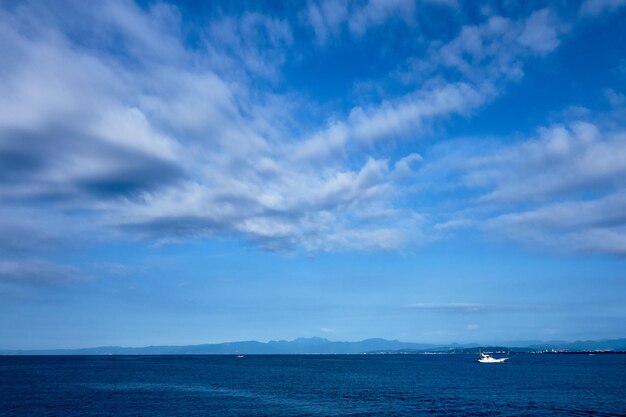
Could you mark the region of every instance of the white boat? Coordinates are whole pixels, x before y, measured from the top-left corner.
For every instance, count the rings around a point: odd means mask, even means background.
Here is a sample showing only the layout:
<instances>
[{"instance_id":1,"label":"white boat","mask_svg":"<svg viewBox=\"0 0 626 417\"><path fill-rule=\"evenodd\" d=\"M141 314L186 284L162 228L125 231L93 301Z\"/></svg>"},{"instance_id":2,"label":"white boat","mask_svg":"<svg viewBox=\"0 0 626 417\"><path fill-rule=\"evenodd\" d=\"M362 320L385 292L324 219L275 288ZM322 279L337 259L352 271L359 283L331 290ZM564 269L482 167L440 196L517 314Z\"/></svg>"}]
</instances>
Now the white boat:
<instances>
[{"instance_id":1,"label":"white boat","mask_svg":"<svg viewBox=\"0 0 626 417\"><path fill-rule=\"evenodd\" d=\"M475 360L480 363L501 363L505 362L509 359L507 358L494 358L490 355L486 353L480 352L478 358Z\"/></svg>"}]
</instances>

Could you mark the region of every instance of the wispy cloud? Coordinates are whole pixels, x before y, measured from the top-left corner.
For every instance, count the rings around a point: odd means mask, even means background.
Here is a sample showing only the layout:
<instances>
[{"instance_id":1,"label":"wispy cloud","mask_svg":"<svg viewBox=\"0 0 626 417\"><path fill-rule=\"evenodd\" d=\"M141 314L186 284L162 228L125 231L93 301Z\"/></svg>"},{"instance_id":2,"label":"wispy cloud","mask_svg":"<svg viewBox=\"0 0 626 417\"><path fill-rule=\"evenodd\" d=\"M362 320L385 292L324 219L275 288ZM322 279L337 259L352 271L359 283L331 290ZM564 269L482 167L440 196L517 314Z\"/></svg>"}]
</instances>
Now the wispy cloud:
<instances>
[{"instance_id":1,"label":"wispy cloud","mask_svg":"<svg viewBox=\"0 0 626 417\"><path fill-rule=\"evenodd\" d=\"M437 186L437 181L421 185L436 166L476 195L470 206L496 205L490 218L462 219L454 212L442 221L447 224L474 224L515 226L553 211L580 210L573 200L569 206L537 206L525 212L504 209L507 203L552 196L598 183L612 188L624 169L621 132L614 130L604 135L597 126L583 122L541 129L537 137L511 146L501 146L490 155L457 154L460 166L430 159L410 149L405 153L380 151L410 141L415 144L436 123L454 116L469 116L502 94L507 83L521 80L527 60L543 56L557 49L566 28L552 9L543 8L515 17L488 15L478 22L464 22L450 39L424 39L428 53L397 64L414 86L386 96L384 100L351 105L318 123L311 123L297 103L306 100L295 93L280 94L281 70L296 53L292 50L302 24L311 26L320 44L346 30L358 38L371 29L398 19L408 26L417 10L414 1L308 2L297 21L253 11L230 14L220 11L202 28L184 21L177 7L160 3L141 8L132 2L114 1L87 7L76 1L63 7L33 0L8 9L0 15L3 82L0 86L0 193L3 203L29 207L45 201L48 211L70 223L77 211L89 216L91 227L120 230L129 236L164 242L211 236L236 236L274 251L297 247L312 251L385 249L393 250L425 242L436 236L437 223L419 205L407 202L416 190ZM610 194L605 203L589 204L602 224L601 212L612 210Z\"/></svg>"},{"instance_id":2,"label":"wispy cloud","mask_svg":"<svg viewBox=\"0 0 626 417\"><path fill-rule=\"evenodd\" d=\"M412 310L440 312L461 313L474 313L487 312L510 311L520 311L531 310L529 311L544 309L549 307L538 305L509 305L465 303L418 303L407 306Z\"/></svg>"},{"instance_id":3,"label":"wispy cloud","mask_svg":"<svg viewBox=\"0 0 626 417\"><path fill-rule=\"evenodd\" d=\"M89 277L76 267L42 261L0 261L0 282L10 283L40 285L64 285L75 284L87 281Z\"/></svg>"},{"instance_id":4,"label":"wispy cloud","mask_svg":"<svg viewBox=\"0 0 626 417\"><path fill-rule=\"evenodd\" d=\"M370 27L379 25L388 19L394 17L404 19L409 22L412 20L415 9L415 2L412 0L368 0L363 6L354 8L348 23L351 32L357 35L365 33Z\"/></svg>"},{"instance_id":5,"label":"wispy cloud","mask_svg":"<svg viewBox=\"0 0 626 417\"><path fill-rule=\"evenodd\" d=\"M403 71L403 79L421 83L420 88L401 96L374 105L353 107L347 119L343 121L336 121L328 128L317 133L304 144L311 157L346 154L345 149L352 150L351 141L361 145L370 146L380 141L394 141L404 138L417 139L430 128L434 122L456 115L466 116L497 97L502 89L502 84L523 77L524 62L532 56L545 54L556 49L560 42L559 37L566 29L548 9L541 9L524 18L516 20L497 16L490 17L483 23L463 26L458 36L446 42L437 40L431 41L427 58L410 59L408 68ZM455 70L445 78L440 75L451 69Z\"/></svg>"},{"instance_id":6,"label":"wispy cloud","mask_svg":"<svg viewBox=\"0 0 626 417\"><path fill-rule=\"evenodd\" d=\"M116 225L129 233L165 241L218 234L239 234L270 249L298 245L317 250L347 246L354 247L398 248L404 242L402 226L369 221L370 213L391 206L386 201L393 187L387 161L366 159L361 167L330 166L319 171L317 165L303 172L297 166L299 159L283 153L284 136L274 143L267 108L252 100L244 77L241 85L232 85L216 73L227 67L209 65L219 55L236 66L240 61L252 76L271 77L276 68L264 67L265 63L282 60L275 55L292 40L290 29L284 22L256 14L220 18L207 32L207 50L201 53L182 47L179 16L174 8L157 5L146 12L128 3L106 3L93 10L80 8L68 10L93 24L86 43L79 43L71 32L79 29L56 17L56 10L50 5L49 15L31 14L29 4L11 16L4 15L10 61L3 97L18 97L10 103L0 103L3 138L0 155L4 162L0 192L7 200L45 199L101 213L105 224ZM125 50L112 54L89 46L94 43L107 44L115 33ZM48 26L55 36L37 31L40 26ZM33 29L29 37L24 36L20 26ZM123 65L130 56L136 65ZM363 226L353 231L353 221Z\"/></svg>"},{"instance_id":7,"label":"wispy cloud","mask_svg":"<svg viewBox=\"0 0 626 417\"><path fill-rule=\"evenodd\" d=\"M305 20L313 30L318 43L324 44L333 37L337 37L346 29L353 36L362 36L370 29L378 26L391 19L399 19L408 23L413 22L416 5L414 0L368 0L364 2L351 1L339 2L328 0L317 1L311 0L307 4L307 8L304 14Z\"/></svg>"},{"instance_id":8,"label":"wispy cloud","mask_svg":"<svg viewBox=\"0 0 626 417\"><path fill-rule=\"evenodd\" d=\"M626 222L621 209L624 204L625 184L620 180L626 173L626 137L623 131L575 120L567 125L557 125L538 129L537 136L513 145L496 146L478 156L466 148L458 147L459 152L449 154L442 160L424 168L423 175L432 175L438 163L450 175L459 168L458 185L475 191L473 202L469 201L457 218L443 223L478 227L495 234L504 233L507 237L532 245L548 246L559 251L606 252L623 255L626 249L622 236ZM468 214L467 207L482 208L480 213Z\"/></svg>"},{"instance_id":9,"label":"wispy cloud","mask_svg":"<svg viewBox=\"0 0 626 417\"><path fill-rule=\"evenodd\" d=\"M283 20L258 13L246 12L239 16L223 16L216 20L210 22L207 30L202 34L209 56L218 64L215 69L223 76L227 77L233 73L238 74L243 67L245 72L251 76L276 81L279 76L279 69L286 59L287 47L293 42L293 35L289 24Z\"/></svg>"},{"instance_id":10,"label":"wispy cloud","mask_svg":"<svg viewBox=\"0 0 626 417\"><path fill-rule=\"evenodd\" d=\"M595 16L600 14L604 12L608 12L613 11L617 9L626 5L626 0L585 0L581 6L580 11L581 15L586 16Z\"/></svg>"},{"instance_id":11,"label":"wispy cloud","mask_svg":"<svg viewBox=\"0 0 626 417\"><path fill-rule=\"evenodd\" d=\"M305 17L306 20L313 30L315 34L317 42L323 44L332 36L337 36L340 32L342 25L348 18L348 2L322 1L308 1Z\"/></svg>"},{"instance_id":12,"label":"wispy cloud","mask_svg":"<svg viewBox=\"0 0 626 417\"><path fill-rule=\"evenodd\" d=\"M414 310L435 311L465 312L478 312L483 311L492 307L487 305L482 304L462 303L447 303L441 304L421 303L413 304L408 307Z\"/></svg>"}]
</instances>

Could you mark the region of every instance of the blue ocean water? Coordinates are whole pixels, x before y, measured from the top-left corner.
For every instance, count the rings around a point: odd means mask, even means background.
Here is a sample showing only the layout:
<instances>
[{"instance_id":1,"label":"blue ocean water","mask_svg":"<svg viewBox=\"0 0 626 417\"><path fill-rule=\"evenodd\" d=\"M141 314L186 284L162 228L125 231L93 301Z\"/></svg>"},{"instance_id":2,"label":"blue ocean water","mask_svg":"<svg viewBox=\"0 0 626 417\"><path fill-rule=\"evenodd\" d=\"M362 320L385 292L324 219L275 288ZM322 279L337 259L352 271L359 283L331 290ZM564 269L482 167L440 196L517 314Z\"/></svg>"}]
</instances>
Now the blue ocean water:
<instances>
[{"instance_id":1,"label":"blue ocean water","mask_svg":"<svg viewBox=\"0 0 626 417\"><path fill-rule=\"evenodd\" d=\"M464 415L483 416L626 415L626 355L615 354L581 355L513 355L506 364L477 364L470 355L342 355L230 356L0 356L0 415L7 416L368 416Z\"/></svg>"}]
</instances>

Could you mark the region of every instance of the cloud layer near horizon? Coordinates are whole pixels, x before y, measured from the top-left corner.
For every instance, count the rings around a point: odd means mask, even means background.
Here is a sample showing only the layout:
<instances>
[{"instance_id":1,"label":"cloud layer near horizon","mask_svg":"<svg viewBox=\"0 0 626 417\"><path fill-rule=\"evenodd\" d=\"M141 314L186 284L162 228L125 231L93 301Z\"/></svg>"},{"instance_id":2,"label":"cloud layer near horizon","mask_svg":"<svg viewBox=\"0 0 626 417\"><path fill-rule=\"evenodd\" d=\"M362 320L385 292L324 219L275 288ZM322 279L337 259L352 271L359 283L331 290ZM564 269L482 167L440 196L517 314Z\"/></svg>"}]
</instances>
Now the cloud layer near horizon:
<instances>
[{"instance_id":1,"label":"cloud layer near horizon","mask_svg":"<svg viewBox=\"0 0 626 417\"><path fill-rule=\"evenodd\" d=\"M601 116L585 112L537 127L531 132L500 137L447 137L444 123L455 118L470 118L505 93L508 85L523 82L525 65L554 53L579 21L618 9L618 2L584 2L577 17L565 16L550 5L513 14L486 8L475 22L456 18L456 28L446 36L428 38L416 22L429 6L455 15L458 4L371 1L365 2L307 2L293 18L265 11L215 12L206 24L189 23L178 6L159 2L143 8L129 1L110 1L88 6L78 1L62 5L29 0L6 8L0 13L0 147L0 230L21 230L23 238L17 242L13 233L2 233L0 245L8 253L25 252L91 229L105 240L109 234L163 244L199 238L236 237L270 250L340 251L351 250L403 250L441 238L461 227L566 251L626 254L626 182L626 134L623 94L612 89L612 106ZM371 101L355 95L353 104L338 110L289 86L287 68L310 55L321 54L336 40L358 44L385 24L409 31L424 53L399 57L393 71L379 85L402 85Z\"/></svg>"}]
</instances>

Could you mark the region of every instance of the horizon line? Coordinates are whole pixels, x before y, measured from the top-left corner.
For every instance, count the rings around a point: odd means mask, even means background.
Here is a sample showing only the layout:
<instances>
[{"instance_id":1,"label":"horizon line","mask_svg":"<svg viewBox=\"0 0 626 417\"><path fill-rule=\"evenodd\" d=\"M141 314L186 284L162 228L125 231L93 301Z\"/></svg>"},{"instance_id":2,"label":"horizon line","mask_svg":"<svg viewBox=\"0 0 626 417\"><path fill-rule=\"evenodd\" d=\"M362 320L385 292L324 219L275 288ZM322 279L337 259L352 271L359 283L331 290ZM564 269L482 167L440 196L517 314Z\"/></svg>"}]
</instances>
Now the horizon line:
<instances>
[{"instance_id":1,"label":"horizon line","mask_svg":"<svg viewBox=\"0 0 626 417\"><path fill-rule=\"evenodd\" d=\"M150 344L133 346L127 345L96 345L81 347L60 347L26 348L8 348L0 347L0 352L15 351L60 351L87 350L109 348L132 349L162 348L167 347L177 348L207 346L215 346L240 343L258 343L264 345L281 342L292 343L302 339L307 340L319 339L329 343L360 343L368 341L377 340L388 342L393 342L416 345L426 345L430 348L443 348L458 345L470 347L499 347L526 348L534 345L543 344L565 343L565 344L618 341L626 338L626 336L622 337L591 339L579 339L573 340L559 339L547 340L539 339L513 340L494 342L447 342L441 343L405 341L397 339L389 339L378 337L373 337L357 340L331 340L323 337L315 336L309 337L298 337L290 340L286 339L271 339L267 341L263 341L251 339L245 340L236 340L221 342L215 342L184 344ZM512 343L529 343L529 345L515 345Z\"/></svg>"}]
</instances>

